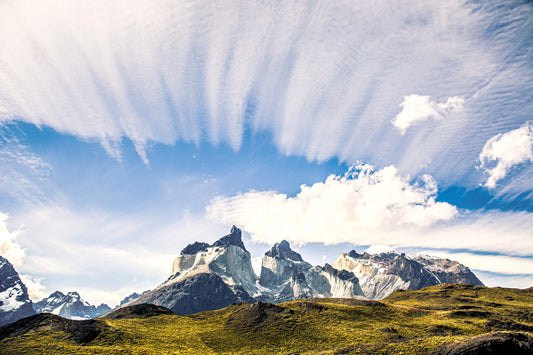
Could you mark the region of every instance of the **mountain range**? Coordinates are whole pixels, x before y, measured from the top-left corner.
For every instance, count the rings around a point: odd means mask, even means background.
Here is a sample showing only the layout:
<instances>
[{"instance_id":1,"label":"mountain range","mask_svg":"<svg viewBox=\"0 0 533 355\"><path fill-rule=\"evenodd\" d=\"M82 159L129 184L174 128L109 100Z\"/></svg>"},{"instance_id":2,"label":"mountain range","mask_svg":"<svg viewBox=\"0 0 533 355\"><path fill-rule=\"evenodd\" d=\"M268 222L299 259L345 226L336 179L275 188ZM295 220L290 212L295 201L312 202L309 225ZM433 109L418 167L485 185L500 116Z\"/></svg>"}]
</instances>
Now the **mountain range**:
<instances>
[{"instance_id":1,"label":"mountain range","mask_svg":"<svg viewBox=\"0 0 533 355\"><path fill-rule=\"evenodd\" d=\"M353 250L340 256L332 265L314 266L304 260L300 254L291 249L289 243L285 240L275 244L263 257L259 277L254 272L251 262L251 257L243 243L241 230L233 226L229 234L210 244L202 242L196 242L185 247L173 262L172 275L159 286L130 302L124 303L121 307L146 303L167 307L177 314L191 314L206 310L214 310L236 303L257 301L275 303L299 299L323 298L327 297L361 299L381 299L400 289L415 290L444 283L465 283L482 286L483 284L467 267L455 261L433 257L399 253L390 248L370 248L361 254Z\"/></svg>"},{"instance_id":2,"label":"mountain range","mask_svg":"<svg viewBox=\"0 0 533 355\"><path fill-rule=\"evenodd\" d=\"M56 291L48 297L40 301L32 304L36 313L49 313L58 315L70 319L76 320L91 319L111 310L109 306L105 304L102 304L96 307L83 300L77 292L68 292L66 295L59 291Z\"/></svg>"},{"instance_id":3,"label":"mountain range","mask_svg":"<svg viewBox=\"0 0 533 355\"><path fill-rule=\"evenodd\" d=\"M167 280L152 290L129 295L121 301L117 308L146 303L165 307L178 314L191 314L207 310L219 309L235 303L258 302L278 303L292 300L320 298L383 299L398 289L415 290L444 283L461 283L482 286L482 282L465 266L455 261L428 256L400 254L389 247L373 246L360 254L353 250L347 253L342 253L334 263L321 266L314 266L304 260L300 254L292 250L288 242L284 240L276 244L264 254L259 275L252 268L251 257L242 240L242 231L234 225L230 232L212 244L197 242L187 245L174 260L171 274ZM13 267L6 259L0 257L0 326L37 313L51 313L70 319L90 319L109 312L112 308L104 304L94 306L83 300L77 292L64 293L57 291L35 304L29 298L26 287Z\"/></svg>"}]
</instances>

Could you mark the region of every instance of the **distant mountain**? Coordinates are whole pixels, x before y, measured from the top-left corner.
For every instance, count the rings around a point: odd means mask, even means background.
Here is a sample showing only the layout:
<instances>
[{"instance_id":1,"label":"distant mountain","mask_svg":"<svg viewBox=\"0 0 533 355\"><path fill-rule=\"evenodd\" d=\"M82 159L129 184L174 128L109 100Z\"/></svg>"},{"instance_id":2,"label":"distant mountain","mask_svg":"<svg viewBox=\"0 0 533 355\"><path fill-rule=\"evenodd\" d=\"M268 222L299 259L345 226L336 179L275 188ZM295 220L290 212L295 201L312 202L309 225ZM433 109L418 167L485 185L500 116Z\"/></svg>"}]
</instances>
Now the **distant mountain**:
<instances>
[{"instance_id":1,"label":"distant mountain","mask_svg":"<svg viewBox=\"0 0 533 355\"><path fill-rule=\"evenodd\" d=\"M34 315L35 313L32 307L32 302L29 298L27 289L12 265L8 260L0 256L0 326L2 326L16 321L22 318Z\"/></svg>"},{"instance_id":2,"label":"distant mountain","mask_svg":"<svg viewBox=\"0 0 533 355\"><path fill-rule=\"evenodd\" d=\"M121 301L120 300L119 306L123 305L136 299L145 294L149 292L149 290L146 290L140 294L135 292L127 296Z\"/></svg>"},{"instance_id":3,"label":"distant mountain","mask_svg":"<svg viewBox=\"0 0 533 355\"><path fill-rule=\"evenodd\" d=\"M435 257L418 255L408 255L400 253L389 247L381 246L372 246L360 255L354 250L345 254L341 254L337 260L332 266L337 269L350 271L358 278L363 292L368 299L381 299L389 295L396 290L401 289L415 290L444 283L457 283L483 286L482 282L471 272L469 268L455 261Z\"/></svg>"},{"instance_id":4,"label":"distant mountain","mask_svg":"<svg viewBox=\"0 0 533 355\"><path fill-rule=\"evenodd\" d=\"M112 310L107 304L102 304L96 307L83 300L77 292L68 292L66 295L59 291L56 291L46 298L33 304L33 307L36 313L49 313L61 316L62 317L75 320L89 319L97 317L108 311Z\"/></svg>"}]
</instances>

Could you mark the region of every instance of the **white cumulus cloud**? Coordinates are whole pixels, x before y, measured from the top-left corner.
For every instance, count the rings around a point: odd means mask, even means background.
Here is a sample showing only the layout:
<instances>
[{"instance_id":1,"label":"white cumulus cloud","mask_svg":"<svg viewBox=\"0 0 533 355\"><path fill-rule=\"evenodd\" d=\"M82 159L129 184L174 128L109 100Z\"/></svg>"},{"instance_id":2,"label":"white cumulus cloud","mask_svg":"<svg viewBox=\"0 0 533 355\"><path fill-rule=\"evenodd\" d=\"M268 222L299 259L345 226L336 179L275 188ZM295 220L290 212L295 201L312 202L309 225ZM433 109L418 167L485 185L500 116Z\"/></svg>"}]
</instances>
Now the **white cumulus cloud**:
<instances>
[{"instance_id":1,"label":"white cumulus cloud","mask_svg":"<svg viewBox=\"0 0 533 355\"><path fill-rule=\"evenodd\" d=\"M16 240L20 233L20 230L14 231L9 231L7 225L8 215L0 212L0 255L7 259L10 263L17 267L21 266L26 253L25 251Z\"/></svg>"},{"instance_id":2,"label":"white cumulus cloud","mask_svg":"<svg viewBox=\"0 0 533 355\"><path fill-rule=\"evenodd\" d=\"M35 302L39 301L48 295L44 292L46 288L42 283L43 278L29 276L31 275L21 274L20 277L23 283L26 285L30 299Z\"/></svg>"},{"instance_id":3,"label":"white cumulus cloud","mask_svg":"<svg viewBox=\"0 0 533 355\"><path fill-rule=\"evenodd\" d=\"M402 228L415 226L426 227L441 221L449 221L457 215L457 208L449 204L435 201L437 186L431 176L425 175L417 182L411 183L408 177L401 177L393 165L376 171L369 165L360 164L352 167L344 176L331 175L323 182L316 183L311 186L302 185L300 193L292 197L272 191L259 192L253 191L231 197L222 197L214 199L206 210L208 218L224 223L234 223L242 226L251 236L253 240L265 242L271 244L282 239L287 239L297 243L316 242L332 244L359 239L371 239Z\"/></svg>"},{"instance_id":4,"label":"white cumulus cloud","mask_svg":"<svg viewBox=\"0 0 533 355\"><path fill-rule=\"evenodd\" d=\"M444 102L439 102L431 100L430 96L412 95L404 96L404 101L399 105L403 110L392 120L392 124L399 130L402 135L405 134L407 128L419 122L426 121L432 119L442 119L450 112L462 109L465 101L463 97L456 96L450 97Z\"/></svg>"},{"instance_id":5,"label":"white cumulus cloud","mask_svg":"<svg viewBox=\"0 0 533 355\"><path fill-rule=\"evenodd\" d=\"M501 133L489 139L484 146L479 156L481 167L489 176L484 185L490 189L495 188L498 181L504 179L510 170L517 165L528 162L533 162L533 123L530 121L519 128L505 133ZM489 167L491 165L495 166Z\"/></svg>"}]
</instances>

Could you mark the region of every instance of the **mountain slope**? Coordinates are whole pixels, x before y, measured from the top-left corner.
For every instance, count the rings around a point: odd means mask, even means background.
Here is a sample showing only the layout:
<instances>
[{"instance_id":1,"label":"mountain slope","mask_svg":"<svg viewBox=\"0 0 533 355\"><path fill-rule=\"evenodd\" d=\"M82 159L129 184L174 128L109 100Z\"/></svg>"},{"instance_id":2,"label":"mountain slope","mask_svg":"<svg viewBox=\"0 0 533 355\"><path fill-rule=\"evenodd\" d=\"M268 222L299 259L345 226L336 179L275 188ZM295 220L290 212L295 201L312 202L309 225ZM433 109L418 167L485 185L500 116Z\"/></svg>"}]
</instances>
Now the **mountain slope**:
<instances>
[{"instance_id":1,"label":"mountain slope","mask_svg":"<svg viewBox=\"0 0 533 355\"><path fill-rule=\"evenodd\" d=\"M401 289L415 290L444 283L464 283L482 286L483 284L467 267L455 261L433 257L417 255L407 255L395 251L389 247L372 247L360 254L353 250L345 254L341 254L333 265L337 269L350 271L358 278L364 294L368 299L381 299L389 295L396 290Z\"/></svg>"},{"instance_id":2,"label":"mountain slope","mask_svg":"<svg viewBox=\"0 0 533 355\"><path fill-rule=\"evenodd\" d=\"M222 353L256 354L275 353L319 353L336 354L359 353L371 354L390 353L426 354L433 352L437 354L462 354L454 350L468 349L474 353L496 350L502 344L506 344L507 353L533 353L532 333L533 329L533 289L523 290L445 284L414 291L398 291L380 301L344 299L324 299L298 300L277 304L260 303L232 305L223 309L186 316L175 315L160 307L146 306L125 307L84 327L86 321L69 321L69 325L75 332L69 331L54 319L28 323L28 318L0 329L0 347L3 353L71 353L184 353L199 354ZM92 327L92 340L81 342L78 334L84 335L87 327Z\"/></svg>"},{"instance_id":3,"label":"mountain slope","mask_svg":"<svg viewBox=\"0 0 533 355\"><path fill-rule=\"evenodd\" d=\"M27 289L12 265L8 260L0 256L0 326L8 324L22 318L34 315L35 313L32 307L32 303L29 297Z\"/></svg>"},{"instance_id":4,"label":"mountain slope","mask_svg":"<svg viewBox=\"0 0 533 355\"><path fill-rule=\"evenodd\" d=\"M252 302L256 300L252 297L259 292L256 284L257 278L252 268L250 254L245 248L241 238L241 230L233 226L229 234L221 238L211 245L196 242L185 247L174 261L172 273L168 280L159 286L136 299L123 305L125 306L148 303L166 307L178 314L190 314L205 310L210 310L224 307L236 302Z\"/></svg>"},{"instance_id":5,"label":"mountain slope","mask_svg":"<svg viewBox=\"0 0 533 355\"><path fill-rule=\"evenodd\" d=\"M65 318L78 320L95 318L106 312L112 309L104 303L96 307L83 300L77 292L69 292L65 295L59 291L56 291L46 298L33 304L33 307L36 313L51 313Z\"/></svg>"}]
</instances>

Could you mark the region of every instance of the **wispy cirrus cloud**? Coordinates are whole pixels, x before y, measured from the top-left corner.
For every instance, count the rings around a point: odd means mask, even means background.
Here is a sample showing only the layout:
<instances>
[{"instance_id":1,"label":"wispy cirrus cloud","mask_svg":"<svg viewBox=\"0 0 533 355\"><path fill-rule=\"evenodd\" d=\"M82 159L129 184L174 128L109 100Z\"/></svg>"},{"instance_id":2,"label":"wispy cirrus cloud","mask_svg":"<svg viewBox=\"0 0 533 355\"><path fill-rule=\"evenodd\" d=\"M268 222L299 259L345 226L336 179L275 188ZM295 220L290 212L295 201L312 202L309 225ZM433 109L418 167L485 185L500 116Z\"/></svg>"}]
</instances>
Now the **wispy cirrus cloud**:
<instances>
[{"instance_id":1,"label":"wispy cirrus cloud","mask_svg":"<svg viewBox=\"0 0 533 355\"><path fill-rule=\"evenodd\" d=\"M533 74L531 47L532 5L524 1L501 5L455 0L440 4L415 0L391 4L385 1L363 2L287 1L283 2L233 1L215 5L201 1L183 1L175 3L160 1L75 2L18 0L1 2L0 11L0 115L2 122L20 120L101 143L110 154L120 158L122 139L130 139L145 163L149 161L149 148L152 143L172 144L176 141L222 143L239 150L247 131L272 134L273 142L281 152L319 161L335 158L350 163L363 158L381 167L394 164L401 170L417 176L424 168L436 178L451 183L477 178L470 173L483 142L503 129L522 124L533 107L532 97L515 93L530 93ZM469 97L468 106L440 121L438 126L415 124L425 117L439 117L433 112L398 117L398 105L413 93L443 100L424 102L439 114L453 103L445 98ZM407 142L390 123L394 117L401 130L408 127L413 135Z\"/></svg>"}]
</instances>

